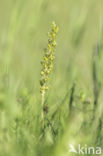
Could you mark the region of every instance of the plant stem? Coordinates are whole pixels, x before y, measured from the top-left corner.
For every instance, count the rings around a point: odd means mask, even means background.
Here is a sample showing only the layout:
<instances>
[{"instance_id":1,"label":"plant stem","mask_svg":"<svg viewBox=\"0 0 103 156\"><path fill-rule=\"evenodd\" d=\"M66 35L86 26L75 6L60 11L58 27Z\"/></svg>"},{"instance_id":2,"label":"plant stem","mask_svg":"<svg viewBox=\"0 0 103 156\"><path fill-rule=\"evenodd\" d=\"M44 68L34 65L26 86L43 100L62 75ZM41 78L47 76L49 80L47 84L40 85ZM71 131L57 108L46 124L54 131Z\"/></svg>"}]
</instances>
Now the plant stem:
<instances>
[{"instance_id":1,"label":"plant stem","mask_svg":"<svg viewBox=\"0 0 103 156\"><path fill-rule=\"evenodd\" d=\"M94 100L94 114L98 105L98 101L100 92L100 83L98 79L98 74L97 70L99 70L98 67L99 58L100 52L100 45L97 44L94 53L93 51L93 55L92 70L93 82L93 86Z\"/></svg>"},{"instance_id":2,"label":"plant stem","mask_svg":"<svg viewBox=\"0 0 103 156\"><path fill-rule=\"evenodd\" d=\"M42 125L44 129L45 124L44 121L45 123L44 119L45 121L44 116L44 94L45 96L44 91L41 95L41 99L42 111L41 117L42 121Z\"/></svg>"},{"instance_id":3,"label":"plant stem","mask_svg":"<svg viewBox=\"0 0 103 156\"><path fill-rule=\"evenodd\" d=\"M69 104L69 110L70 114L72 110L72 106L74 98L75 86L76 85L75 82L74 82L71 89L71 92Z\"/></svg>"}]
</instances>

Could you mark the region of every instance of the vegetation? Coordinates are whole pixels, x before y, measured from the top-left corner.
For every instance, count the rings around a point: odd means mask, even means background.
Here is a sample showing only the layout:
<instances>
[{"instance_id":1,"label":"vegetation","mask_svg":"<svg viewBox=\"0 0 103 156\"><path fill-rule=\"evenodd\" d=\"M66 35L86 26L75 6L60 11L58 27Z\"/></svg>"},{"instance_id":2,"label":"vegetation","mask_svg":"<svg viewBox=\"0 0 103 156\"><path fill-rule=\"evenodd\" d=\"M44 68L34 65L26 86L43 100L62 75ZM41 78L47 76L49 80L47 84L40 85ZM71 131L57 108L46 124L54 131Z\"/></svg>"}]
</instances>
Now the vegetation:
<instances>
[{"instance_id":1,"label":"vegetation","mask_svg":"<svg viewBox=\"0 0 103 156\"><path fill-rule=\"evenodd\" d=\"M48 109L45 105L44 107L45 97L46 90L48 90L48 85L47 83L49 79L49 76L53 68L53 63L55 58L54 53L54 51L56 47L56 43L55 38L58 31L58 27L56 26L55 22L53 22L51 28L52 26L52 29L50 33L48 33L49 38L48 41L48 48L44 49L44 52L43 61L41 61L42 67L41 73L40 88L41 95L42 111L42 117L43 127L45 126L44 121L45 120L44 117L44 112L48 112L45 110Z\"/></svg>"},{"instance_id":2,"label":"vegetation","mask_svg":"<svg viewBox=\"0 0 103 156\"><path fill-rule=\"evenodd\" d=\"M103 87L103 19L102 15L103 5L103 0L98 1L94 0L89 1L85 0L81 0L75 1L71 0L65 1L55 0L37 0L18 0L14 1L12 0L6 1L0 0L0 20L1 18L0 27L0 156L62 156L89 155L103 155ZM76 153L79 146L83 147L83 152ZM48 34L48 43L47 40L47 35L45 35L49 30L51 24L51 30ZM102 150L101 154L98 152L97 147L100 147ZM69 152L75 146L75 152ZM90 147L94 147L91 151ZM46 49L43 48L47 45Z\"/></svg>"}]
</instances>

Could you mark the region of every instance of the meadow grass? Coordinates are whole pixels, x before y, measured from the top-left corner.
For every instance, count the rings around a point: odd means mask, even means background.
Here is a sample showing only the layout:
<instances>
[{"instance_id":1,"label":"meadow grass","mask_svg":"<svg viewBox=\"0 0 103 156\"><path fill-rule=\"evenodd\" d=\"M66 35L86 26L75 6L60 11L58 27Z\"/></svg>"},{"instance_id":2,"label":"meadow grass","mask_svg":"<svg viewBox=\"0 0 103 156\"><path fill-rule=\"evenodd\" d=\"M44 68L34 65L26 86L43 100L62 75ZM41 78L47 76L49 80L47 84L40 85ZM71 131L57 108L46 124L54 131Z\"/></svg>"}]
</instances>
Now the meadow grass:
<instances>
[{"instance_id":1,"label":"meadow grass","mask_svg":"<svg viewBox=\"0 0 103 156\"><path fill-rule=\"evenodd\" d=\"M0 156L67 156L78 155L69 152L69 145L71 144L77 147L79 143L82 146L95 147L100 146L103 150L103 95L102 97L103 89L103 33L103 18L102 14L103 6L103 1L90 0L92 1L85 0L71 1L73 0L63 1L57 0L53 1L41 0L19 0L14 2L13 0L0 0L0 20L1 18L0 27ZM52 24L52 31L50 31L49 36L46 35L49 30L52 21L57 22ZM59 32L55 42L55 36L59 28ZM47 49L43 50L47 44ZM55 53L55 60L53 63L54 57ZM89 156L93 154L85 154ZM43 60L41 65L41 60ZM46 66L48 66L46 71Z\"/></svg>"}]
</instances>

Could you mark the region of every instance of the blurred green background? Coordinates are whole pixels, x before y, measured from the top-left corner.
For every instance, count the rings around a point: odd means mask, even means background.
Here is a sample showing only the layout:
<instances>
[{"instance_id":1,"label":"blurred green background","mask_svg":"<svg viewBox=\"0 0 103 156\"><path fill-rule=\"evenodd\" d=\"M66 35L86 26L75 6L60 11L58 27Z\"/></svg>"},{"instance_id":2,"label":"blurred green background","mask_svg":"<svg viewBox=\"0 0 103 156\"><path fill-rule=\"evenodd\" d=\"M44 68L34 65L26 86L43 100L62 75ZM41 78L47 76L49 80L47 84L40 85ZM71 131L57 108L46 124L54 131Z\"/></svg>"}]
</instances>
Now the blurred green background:
<instances>
[{"instance_id":1,"label":"blurred green background","mask_svg":"<svg viewBox=\"0 0 103 156\"><path fill-rule=\"evenodd\" d=\"M40 64L41 56L43 52L43 48L44 48L47 42L47 35L46 35L49 30L50 25L52 21L56 21L60 29L57 41L58 43L56 54L56 68L57 72L55 73L56 79L60 79L58 83L63 83L65 80L65 73L69 80L70 74L66 73L68 64L69 64L70 60L74 61L80 78L78 79L81 81L81 85L85 83L87 86L91 85L90 67L91 65L91 55L93 47L100 38L100 34L102 22L102 1L90 0L92 1L84 0L75 0L71 1L71 0L66 1L52 0L47 1L45 0L39 0L37 1L29 0L22 1L24 0L11 1L1 0L0 3L1 8L0 11L0 20L1 18L0 27L0 50L1 76L4 72L4 68L5 64L9 64L9 73L12 72L12 74L15 78L15 81L21 80L26 81L32 86L37 84L39 78ZM75 41L78 35L78 29L82 29L79 36L79 42L76 43ZM76 45L76 49L74 48Z\"/></svg>"},{"instance_id":2,"label":"blurred green background","mask_svg":"<svg viewBox=\"0 0 103 156\"><path fill-rule=\"evenodd\" d=\"M92 55L96 45L100 42L102 35L103 17L102 13L103 9L103 0L37 0L0 0L0 113L1 111L0 120L0 156L32 155L41 156L48 156L49 147L41 144L37 146L35 135L40 132L36 126L40 127L38 124L40 105L40 84L39 86L41 64L40 64L43 54L43 50L47 44L47 33L50 29L51 22L54 20L59 27L59 32L57 38L57 42L55 66L51 81L51 88L48 94L47 98L50 108L50 116L63 101L65 94L68 93L74 81L76 81L76 94L78 95L82 88L86 95L92 99L91 108L93 104L93 93L92 70ZM64 114L61 113L61 124L59 125L59 120L56 128L59 129L61 125L65 139L67 132L71 134L68 128L65 133L65 126L64 122L68 106L68 101L62 109ZM55 146L56 150L53 150L52 156L65 156L69 155L58 150L64 145L56 142ZM103 58L101 55L99 66L100 71L98 75L102 85L102 79L103 73L102 66ZM100 110L102 110L102 102L103 98L101 92L100 101ZM51 136L48 131L48 141L51 142ZM16 143L18 139L20 141L17 147ZM20 120L18 124L13 121ZM47 152L43 155L42 150ZM83 119L81 115L79 119ZM19 149L19 154L17 153Z\"/></svg>"}]
</instances>

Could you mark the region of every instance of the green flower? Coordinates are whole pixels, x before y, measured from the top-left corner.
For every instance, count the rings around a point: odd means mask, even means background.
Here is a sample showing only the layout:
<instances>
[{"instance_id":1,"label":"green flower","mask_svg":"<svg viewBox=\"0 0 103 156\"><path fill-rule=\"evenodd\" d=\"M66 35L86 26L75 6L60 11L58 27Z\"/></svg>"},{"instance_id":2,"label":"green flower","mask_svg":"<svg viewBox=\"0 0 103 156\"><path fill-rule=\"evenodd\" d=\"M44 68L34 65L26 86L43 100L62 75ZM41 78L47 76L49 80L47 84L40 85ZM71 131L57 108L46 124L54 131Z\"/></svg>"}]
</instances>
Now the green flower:
<instances>
[{"instance_id":1,"label":"green flower","mask_svg":"<svg viewBox=\"0 0 103 156\"><path fill-rule=\"evenodd\" d=\"M45 123L43 122L45 121L44 114L45 109L44 108L45 94L48 89L49 89L48 84L49 77L53 69L53 65L55 57L56 41L55 42L56 35L58 31L58 28L56 24L55 23L54 21L51 26L51 32L48 33L48 41L47 48L44 49L43 61L42 59L41 63L42 67L40 75L41 75L40 84L41 99L42 113L41 115L43 127L44 127Z\"/></svg>"},{"instance_id":2,"label":"green flower","mask_svg":"<svg viewBox=\"0 0 103 156\"><path fill-rule=\"evenodd\" d=\"M55 23L54 21L51 26L51 32L48 33L48 43L47 48L44 49L44 52L43 61L41 62L42 66L41 73L40 86L40 90L41 94L45 94L46 91L48 87L48 83L47 85L49 79L49 75L50 75L53 69L53 64L55 57L56 41L55 42L56 35L58 31L58 27Z\"/></svg>"}]
</instances>

